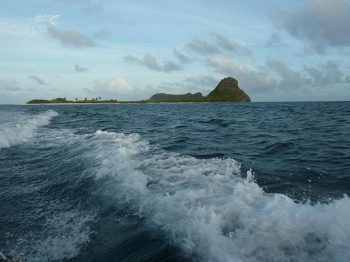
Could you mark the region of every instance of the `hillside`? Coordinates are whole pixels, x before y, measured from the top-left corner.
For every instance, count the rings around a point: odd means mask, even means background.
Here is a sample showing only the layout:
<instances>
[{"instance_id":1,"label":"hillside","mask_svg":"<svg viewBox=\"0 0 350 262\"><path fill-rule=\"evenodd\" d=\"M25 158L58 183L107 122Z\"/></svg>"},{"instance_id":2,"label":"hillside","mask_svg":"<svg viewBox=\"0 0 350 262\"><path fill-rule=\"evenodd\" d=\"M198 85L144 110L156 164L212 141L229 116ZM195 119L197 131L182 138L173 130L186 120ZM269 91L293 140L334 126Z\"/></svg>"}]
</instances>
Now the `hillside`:
<instances>
[{"instance_id":1,"label":"hillside","mask_svg":"<svg viewBox=\"0 0 350 262\"><path fill-rule=\"evenodd\" d=\"M214 90L210 92L206 98L208 102L250 102L251 100L250 98L243 90L239 88L237 80L231 77L227 77L220 81L218 85Z\"/></svg>"},{"instance_id":2,"label":"hillside","mask_svg":"<svg viewBox=\"0 0 350 262\"><path fill-rule=\"evenodd\" d=\"M190 93L177 95L161 93L157 93L147 100L149 102L203 102L205 101L205 97L200 93L199 92L194 94Z\"/></svg>"}]
</instances>

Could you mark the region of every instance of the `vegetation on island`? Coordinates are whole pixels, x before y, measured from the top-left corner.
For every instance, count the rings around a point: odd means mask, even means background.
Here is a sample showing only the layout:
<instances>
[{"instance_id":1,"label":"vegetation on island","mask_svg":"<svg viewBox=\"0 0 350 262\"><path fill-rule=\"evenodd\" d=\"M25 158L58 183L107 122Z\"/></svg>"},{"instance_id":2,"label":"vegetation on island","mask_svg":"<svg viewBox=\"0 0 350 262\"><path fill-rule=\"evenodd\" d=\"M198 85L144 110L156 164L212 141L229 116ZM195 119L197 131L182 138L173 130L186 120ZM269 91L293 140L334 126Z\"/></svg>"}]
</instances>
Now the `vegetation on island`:
<instances>
[{"instance_id":1,"label":"vegetation on island","mask_svg":"<svg viewBox=\"0 0 350 262\"><path fill-rule=\"evenodd\" d=\"M174 94L158 93L152 96L148 100L134 101L119 101L114 99L108 100L102 100L101 97L98 97L90 99L86 98L82 100L78 100L78 97L74 100L66 100L66 98L56 98L51 100L37 99L30 100L27 104L72 104L70 103L79 104L88 104L121 103L170 103L193 102L251 102L250 97L238 86L238 82L235 78L227 77L220 81L216 88L210 92L207 96L204 96L199 92L193 94L191 93L175 95Z\"/></svg>"},{"instance_id":2,"label":"vegetation on island","mask_svg":"<svg viewBox=\"0 0 350 262\"><path fill-rule=\"evenodd\" d=\"M97 103L95 104L102 103L118 103L118 100L114 99L106 100L102 100L101 97L93 98L92 99L84 98L83 100L79 100L77 97L75 100L68 100L64 97L65 98L56 98L51 100L39 99L34 99L27 102L27 104L64 104L79 103L84 104Z\"/></svg>"},{"instance_id":3,"label":"vegetation on island","mask_svg":"<svg viewBox=\"0 0 350 262\"><path fill-rule=\"evenodd\" d=\"M147 100L149 102L205 102L206 100L204 96L200 93L199 92L194 94L190 93L178 95L167 94L163 93L158 93L154 95Z\"/></svg>"},{"instance_id":4,"label":"vegetation on island","mask_svg":"<svg viewBox=\"0 0 350 262\"><path fill-rule=\"evenodd\" d=\"M205 98L200 92L193 94L189 93L180 95L176 95L160 93L154 95L146 101L153 102L250 102L251 100L249 96L241 89L239 88L237 80L231 77L227 77L220 81L216 88L209 93Z\"/></svg>"},{"instance_id":5,"label":"vegetation on island","mask_svg":"<svg viewBox=\"0 0 350 262\"><path fill-rule=\"evenodd\" d=\"M250 98L243 90L239 88L237 80L231 77L227 77L220 81L220 82L216 88L210 92L206 98L208 102L251 102Z\"/></svg>"}]
</instances>

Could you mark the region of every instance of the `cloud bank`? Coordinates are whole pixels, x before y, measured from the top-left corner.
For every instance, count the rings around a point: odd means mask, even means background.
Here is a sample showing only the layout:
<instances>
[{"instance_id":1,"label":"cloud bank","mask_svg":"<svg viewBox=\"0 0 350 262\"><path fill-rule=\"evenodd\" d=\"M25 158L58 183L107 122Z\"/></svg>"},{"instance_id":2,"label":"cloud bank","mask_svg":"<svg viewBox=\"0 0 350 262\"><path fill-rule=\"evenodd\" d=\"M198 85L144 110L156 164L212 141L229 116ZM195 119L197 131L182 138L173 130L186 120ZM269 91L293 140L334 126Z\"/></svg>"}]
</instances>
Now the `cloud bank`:
<instances>
[{"instance_id":1,"label":"cloud bank","mask_svg":"<svg viewBox=\"0 0 350 262\"><path fill-rule=\"evenodd\" d=\"M63 46L66 46L78 48L90 47L94 47L97 45L95 41L87 36L78 31L70 30L61 30L54 26L50 25L47 28L47 30L48 34L54 39L59 41Z\"/></svg>"},{"instance_id":2,"label":"cloud bank","mask_svg":"<svg viewBox=\"0 0 350 262\"><path fill-rule=\"evenodd\" d=\"M35 82L40 85L48 85L48 83L44 82L46 81L41 78L35 75L32 75L27 77Z\"/></svg>"},{"instance_id":3,"label":"cloud bank","mask_svg":"<svg viewBox=\"0 0 350 262\"><path fill-rule=\"evenodd\" d=\"M165 60L163 63L159 63L156 57L150 54L146 54L142 57L137 57L133 55L128 55L124 57L124 61L128 63L141 65L149 69L159 72L172 73L170 72L178 71L182 69L181 65L175 63L169 60Z\"/></svg>"},{"instance_id":4,"label":"cloud bank","mask_svg":"<svg viewBox=\"0 0 350 262\"><path fill-rule=\"evenodd\" d=\"M282 27L295 37L301 40L309 42L311 48L317 53L322 54L328 49L332 47L350 47L350 4L348 0L307 0L303 9L296 13L285 12L281 17Z\"/></svg>"}]
</instances>

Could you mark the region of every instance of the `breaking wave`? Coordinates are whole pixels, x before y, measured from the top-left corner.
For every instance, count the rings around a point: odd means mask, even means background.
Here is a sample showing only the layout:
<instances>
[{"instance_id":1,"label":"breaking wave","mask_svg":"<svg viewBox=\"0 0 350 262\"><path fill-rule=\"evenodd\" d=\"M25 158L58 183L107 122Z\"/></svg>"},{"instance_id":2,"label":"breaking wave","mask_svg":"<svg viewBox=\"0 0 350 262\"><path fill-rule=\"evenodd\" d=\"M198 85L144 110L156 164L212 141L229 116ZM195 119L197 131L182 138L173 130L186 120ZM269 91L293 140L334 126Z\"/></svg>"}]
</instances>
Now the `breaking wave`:
<instances>
[{"instance_id":1,"label":"breaking wave","mask_svg":"<svg viewBox=\"0 0 350 262\"><path fill-rule=\"evenodd\" d=\"M80 249L89 241L90 233L90 226L94 218L93 212L86 212L79 210L73 210L69 211L65 211L58 213L52 214L47 218L41 231L31 234L22 235L16 242L16 245L11 248L20 251L19 255L22 255L28 259L28 261L38 262L43 261L60 261L71 258L79 254ZM13 251L13 255L18 255Z\"/></svg>"},{"instance_id":2,"label":"breaking wave","mask_svg":"<svg viewBox=\"0 0 350 262\"><path fill-rule=\"evenodd\" d=\"M11 125L4 127L0 129L0 149L7 148L21 143L26 142L32 138L35 134L38 128L42 127L49 124L52 118L58 115L58 113L52 110L49 110L44 113L39 114L26 118L20 117L20 119L17 119L17 122Z\"/></svg>"},{"instance_id":3,"label":"breaking wave","mask_svg":"<svg viewBox=\"0 0 350 262\"><path fill-rule=\"evenodd\" d=\"M350 257L350 201L348 197L326 203L297 203L287 196L280 194L268 194L255 182L252 171L248 171L246 179L241 173L240 164L232 159L197 159L193 157L167 152L151 145L137 134L126 135L121 133L97 131L94 136L86 137L91 143L91 151L87 154L98 163L94 171L97 180L101 182L110 196L114 198L116 205L125 205L129 210L144 220L147 227L164 232L170 241L179 247L190 256L202 261L347 261Z\"/></svg>"}]
</instances>

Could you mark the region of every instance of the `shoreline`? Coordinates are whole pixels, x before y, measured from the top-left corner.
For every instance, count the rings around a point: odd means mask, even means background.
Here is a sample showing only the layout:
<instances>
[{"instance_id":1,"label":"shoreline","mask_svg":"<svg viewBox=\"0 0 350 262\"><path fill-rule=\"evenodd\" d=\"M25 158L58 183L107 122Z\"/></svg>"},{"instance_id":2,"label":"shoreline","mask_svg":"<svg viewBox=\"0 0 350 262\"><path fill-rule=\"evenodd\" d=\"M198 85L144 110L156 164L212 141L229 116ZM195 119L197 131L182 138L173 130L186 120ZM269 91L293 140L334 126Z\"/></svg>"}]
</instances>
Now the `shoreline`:
<instances>
[{"instance_id":1,"label":"shoreline","mask_svg":"<svg viewBox=\"0 0 350 262\"><path fill-rule=\"evenodd\" d=\"M243 102L117 102L115 103L37 103L25 104L23 105L29 106L33 105L37 106L42 105L85 105L112 105L131 104L198 104L217 103L232 103L230 104L245 103Z\"/></svg>"}]
</instances>

